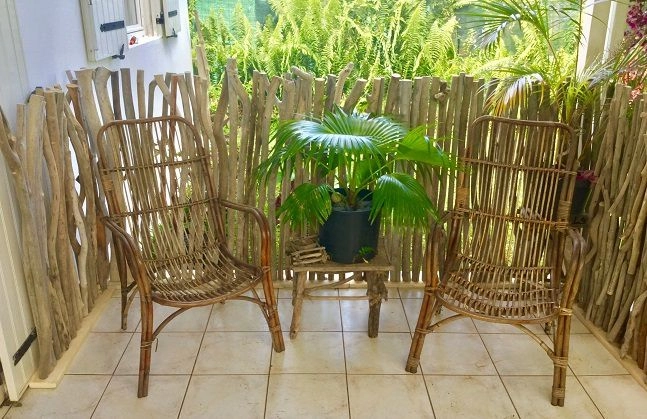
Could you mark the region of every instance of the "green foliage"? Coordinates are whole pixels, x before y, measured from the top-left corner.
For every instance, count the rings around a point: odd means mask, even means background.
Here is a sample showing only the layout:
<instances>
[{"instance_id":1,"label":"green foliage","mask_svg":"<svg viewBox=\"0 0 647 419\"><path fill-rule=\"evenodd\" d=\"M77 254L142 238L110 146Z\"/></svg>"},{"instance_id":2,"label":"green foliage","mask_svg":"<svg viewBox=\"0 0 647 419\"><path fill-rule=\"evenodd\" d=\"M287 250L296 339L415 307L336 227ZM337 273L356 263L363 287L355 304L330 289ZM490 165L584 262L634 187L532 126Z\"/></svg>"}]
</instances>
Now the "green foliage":
<instances>
[{"instance_id":1,"label":"green foliage","mask_svg":"<svg viewBox=\"0 0 647 419\"><path fill-rule=\"evenodd\" d=\"M570 124L576 125L582 108L594 100L596 95L595 86L615 79L637 63L643 65L647 62L646 55L634 47L621 49L608 60L598 60L582 71L577 71L577 49L582 35L581 15L583 6L581 0L464 0L459 5L467 8L468 25L478 30L475 46L495 51L495 58L481 67L480 71L500 78L500 82L489 102L496 113L505 113L510 109L525 104L533 91L540 90L542 98L547 98L555 116Z\"/></svg>"},{"instance_id":2,"label":"green foliage","mask_svg":"<svg viewBox=\"0 0 647 419\"><path fill-rule=\"evenodd\" d=\"M217 81L228 57L236 57L243 82L249 81L254 69L273 75L281 75L294 65L318 75L337 73L350 62L355 64L354 76L369 78L396 73L408 78L418 74L444 75L455 57L453 36L458 25L453 13L454 0L446 0L442 3L450 10L439 16L437 3L413 0L269 0L276 19L270 16L263 26L247 19L238 5L231 26L225 24L222 11L214 11L203 23L208 59Z\"/></svg>"},{"instance_id":3,"label":"green foliage","mask_svg":"<svg viewBox=\"0 0 647 419\"><path fill-rule=\"evenodd\" d=\"M352 209L362 208L366 195L361 191L371 190L371 218L380 217L385 222L396 227L426 229L431 218L437 218L436 210L418 179L399 169L404 166L415 167L419 176L423 176L435 168L455 168L455 163L425 135L425 126L410 130L384 117L371 118L366 115L348 114L338 108L328 114L320 121L302 120L285 122L279 125L274 137L274 144L267 160L261 163L256 174L262 181L266 181L269 174L279 170L283 171L285 177L293 174L285 172L298 158L306 168L314 165L319 168L318 179L335 179L332 183L305 183L297 187L282 204L279 210L280 217L296 227L304 223L321 224L327 219L334 205Z\"/></svg>"}]
</instances>

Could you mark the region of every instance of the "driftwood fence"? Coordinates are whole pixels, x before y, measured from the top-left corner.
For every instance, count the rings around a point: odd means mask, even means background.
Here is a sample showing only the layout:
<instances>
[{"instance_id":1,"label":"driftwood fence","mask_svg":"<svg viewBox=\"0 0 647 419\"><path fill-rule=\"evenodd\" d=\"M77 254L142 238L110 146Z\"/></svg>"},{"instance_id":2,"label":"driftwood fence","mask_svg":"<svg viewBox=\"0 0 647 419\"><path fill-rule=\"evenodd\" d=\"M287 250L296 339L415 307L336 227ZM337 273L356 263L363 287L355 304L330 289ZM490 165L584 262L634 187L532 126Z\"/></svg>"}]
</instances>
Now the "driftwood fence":
<instances>
[{"instance_id":1,"label":"driftwood fence","mask_svg":"<svg viewBox=\"0 0 647 419\"><path fill-rule=\"evenodd\" d=\"M48 337L40 330L52 330L53 349L43 351L41 339L41 375L45 375L54 358L60 354L55 340L62 341L58 326L61 310L53 302L62 300L52 268L53 263L75 265L80 277L65 278L79 302L67 311L80 319L92 305L92 300L106 281L98 273L108 272L109 239L98 217L106 212L102 194L97 185L94 140L101 125L112 120L171 114L180 114L194 123L208 147L215 151L211 173L222 197L265 208L275 237L275 279L290 278L284 247L295 234L276 221L276 206L297 183L312 176L312 168L298 166L294 180L271 174L269 187L257 184L252 172L269 154L272 124L279 120L318 116L338 105L347 111L358 110L390 116L408 126L426 125L430 136L438 139L445 150L456 154L464 144L471 121L483 114L485 99L493 85L461 73L447 82L433 76L405 80L396 75L369 81L360 79L351 87L345 82L352 69L351 64L339 74L318 78L295 68L282 77L271 77L256 71L250 92L240 81L234 60L229 61L220 86L220 96L211 105L204 61L198 52L199 77L190 73L157 75L148 81L142 71L86 69L71 73L66 95L57 90L33 96L19 120L16 136L0 130L1 147L14 172L22 213L35 205L43 207L21 222L33 224L32 230L23 230L23 252L41 260L43 265L26 266L40 337ZM585 150L600 177L592 198L589 226L585 230L593 244L579 299L580 304L597 324L610 331L609 339L626 343L624 347L644 368L646 319L645 280L647 255L643 250L647 203L643 203L647 182L646 119L643 97L630 105L625 86L617 86L612 100L584 112L580 129L583 145L592 136L594 144ZM420 282L425 236L411 233L386 232L386 246L395 268L390 281ZM36 173L35 163L44 153L47 162L65 158L70 143L74 149L80 175L80 185L75 185L70 174L60 175L61 183L43 178L46 202L33 204L22 192L31 190L29 173ZM453 204L454 178L451 173L439 173L425 182L429 193L442 213ZM254 247L244 246L251 234L242 220L230 219L231 241L240 256L255 257ZM537 96L527 108L509 111L524 119L550 119ZM72 249L66 256L38 246L38 231L49 231L47 243L67 239L70 243L58 249ZM34 150L31 138L60 139L57 157L47 156L48 148ZM60 225L55 234L42 225L54 219L54 192L60 187ZM59 98L46 107L48 95ZM161 97L161 107L156 105L155 97ZM30 240L25 231L35 232Z\"/></svg>"},{"instance_id":2,"label":"driftwood fence","mask_svg":"<svg viewBox=\"0 0 647 419\"><path fill-rule=\"evenodd\" d=\"M599 123L594 131L591 164L598 176L588 207L589 222L584 230L590 246L578 300L588 319L607 332L607 340L621 345L621 353L635 359L640 367L647 372L647 303L647 250L645 246L645 230L647 218L647 94L643 94L632 100L630 87L618 84L601 108Z\"/></svg>"}]
</instances>

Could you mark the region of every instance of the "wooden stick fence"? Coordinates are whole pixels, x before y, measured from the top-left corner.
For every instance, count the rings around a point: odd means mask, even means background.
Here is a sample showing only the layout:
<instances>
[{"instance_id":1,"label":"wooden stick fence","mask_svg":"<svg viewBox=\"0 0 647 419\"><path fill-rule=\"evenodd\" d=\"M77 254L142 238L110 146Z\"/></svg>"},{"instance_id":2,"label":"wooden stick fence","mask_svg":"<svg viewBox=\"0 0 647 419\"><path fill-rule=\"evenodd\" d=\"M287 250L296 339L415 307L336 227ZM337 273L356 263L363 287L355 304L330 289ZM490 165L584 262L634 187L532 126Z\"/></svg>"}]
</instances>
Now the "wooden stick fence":
<instances>
[{"instance_id":1,"label":"wooden stick fence","mask_svg":"<svg viewBox=\"0 0 647 419\"><path fill-rule=\"evenodd\" d=\"M630 101L630 87L618 84L609 100L602 108L598 124L593 132L592 163L598 178L592 193L588 210L589 222L585 230L590 249L586 258L584 277L578 299L580 305L585 311L586 317L607 332L607 340L621 344L621 355L633 358L643 370L647 371L647 355L645 349L647 342L647 252L645 248L645 234L647 211L647 93Z\"/></svg>"},{"instance_id":2,"label":"wooden stick fence","mask_svg":"<svg viewBox=\"0 0 647 419\"><path fill-rule=\"evenodd\" d=\"M485 99L495 84L460 73L449 82L429 76L406 80L397 75L368 81L359 78L352 86L345 83L353 65L347 66L339 75L315 76L295 67L281 78L255 71L250 93L240 81L234 60L228 61L215 108L211 108L208 79L188 73L156 75L147 83L143 71L90 69L68 72L67 96L55 88L33 96L27 105L19 108L18 129L14 136L6 126L0 127L0 145L15 178L21 212L32 214L23 218L23 249L29 294L38 328L41 356L40 375L47 375L57 357L64 351L82 319L92 307L100 289L105 288L111 259L110 239L99 218L106 213L105 200L96 180L95 136L102 124L115 119L131 119L145 116L179 114L192 121L214 155L211 174L222 198L264 208L269 218L275 245L274 278L290 278L285 249L291 238L309 234L305 229L293 232L277 221L276 207L297 184L317 177L315 169L296 162L293 179L272 172L268 185L258 185L252 173L270 151L272 125L278 121L321 116L335 106L390 117L410 127L426 125L429 137L436 138L444 149L456 155L465 145L471 121L485 112ZM599 177L589 208L588 236L591 246L579 300L590 319L608 331L610 340L624 342L623 350L645 367L645 346L647 331L647 257L644 248L647 213L647 116L645 96L629 104L628 88L618 85L611 100L584 112L580 129L584 144L590 135L594 141L585 151ZM395 267L390 281L420 282L425 236L386 230L385 245ZM454 174L443 171L421 179L441 213L450 209L454 199ZM257 252L242 245L252 233L243 219L228 218L227 225L234 227L229 238L239 257L254 258ZM544 119L548 115L538 95L528 108L511 110L512 114L528 119ZM78 186L71 171L72 149L78 166ZM38 177L42 155L48 169L46 180ZM33 240L37 231L47 231L47 240ZM43 188L46 199L39 203L38 195L29 192ZM42 341L53 342L49 350ZM156 107L156 98L161 98L161 106ZM127 299L130 288L121 297Z\"/></svg>"}]
</instances>

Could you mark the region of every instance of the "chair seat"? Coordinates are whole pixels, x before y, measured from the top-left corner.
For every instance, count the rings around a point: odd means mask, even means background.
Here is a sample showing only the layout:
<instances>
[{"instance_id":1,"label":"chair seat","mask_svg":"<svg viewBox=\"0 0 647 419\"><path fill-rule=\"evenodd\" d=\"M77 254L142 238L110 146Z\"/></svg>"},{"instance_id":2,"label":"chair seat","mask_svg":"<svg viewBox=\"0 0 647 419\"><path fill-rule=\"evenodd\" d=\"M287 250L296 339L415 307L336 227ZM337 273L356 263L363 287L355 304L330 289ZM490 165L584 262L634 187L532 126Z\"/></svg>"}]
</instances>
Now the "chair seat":
<instances>
[{"instance_id":1,"label":"chair seat","mask_svg":"<svg viewBox=\"0 0 647 419\"><path fill-rule=\"evenodd\" d=\"M446 281L442 282L439 287L436 296L445 302L445 304L459 312L505 323L530 322L542 322L554 317L558 313L555 293L551 287L550 281L541 282L535 281L531 282L520 279L531 272L537 275L537 269L528 268L527 273L517 268L513 270L501 268L496 272L487 272L475 270L467 271L456 271L449 274ZM480 280L487 277L489 281ZM491 280L495 276L496 280Z\"/></svg>"},{"instance_id":2,"label":"chair seat","mask_svg":"<svg viewBox=\"0 0 647 419\"><path fill-rule=\"evenodd\" d=\"M241 294L255 286L263 278L261 269L244 264L231 258L219 257L215 262L201 257L194 256L190 258L182 258L182 264L166 261L162 264L147 264L147 271L151 281L153 298L158 301L174 302L179 304L197 302L212 303L222 299L230 298L234 295Z\"/></svg>"}]
</instances>

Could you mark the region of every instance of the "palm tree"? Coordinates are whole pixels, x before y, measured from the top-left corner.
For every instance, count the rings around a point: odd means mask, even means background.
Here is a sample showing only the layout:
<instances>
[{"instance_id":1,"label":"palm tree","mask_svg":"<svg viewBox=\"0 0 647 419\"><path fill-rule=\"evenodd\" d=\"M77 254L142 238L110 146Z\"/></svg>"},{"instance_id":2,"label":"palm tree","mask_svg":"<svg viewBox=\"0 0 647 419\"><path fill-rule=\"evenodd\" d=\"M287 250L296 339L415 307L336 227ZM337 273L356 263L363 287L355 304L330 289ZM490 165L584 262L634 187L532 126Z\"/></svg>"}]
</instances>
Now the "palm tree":
<instances>
[{"instance_id":1,"label":"palm tree","mask_svg":"<svg viewBox=\"0 0 647 419\"><path fill-rule=\"evenodd\" d=\"M500 114L519 104L525 104L535 88L543 90L541 97L549 97L555 116L559 115L558 108L562 106L561 113L563 121L575 125L579 115L576 110L577 104L589 103L595 96L595 86L615 78L633 65L646 63L644 51L638 46L622 47L607 60L600 59L582 71L577 71L577 48L582 39L581 16L584 12L582 0L466 0L460 4L471 6L464 14L470 17L472 26L480 31L477 44L485 49L499 45L512 50L513 54L509 57L486 65L490 69L496 69L503 77L489 102L495 112Z\"/></svg>"},{"instance_id":2,"label":"palm tree","mask_svg":"<svg viewBox=\"0 0 647 419\"><path fill-rule=\"evenodd\" d=\"M431 218L437 218L437 212L421 183L412 175L399 168L412 167L421 176L428 175L434 168L455 168L454 162L432 141L426 136L424 126L410 130L384 117L370 117L366 115L348 114L338 108L333 111L326 113L321 121L305 120L291 121L280 124L274 136L274 145L267 160L258 167L259 178L265 179L275 170L283 170L283 176L292 176L286 169L298 158L302 159L302 167L317 167L317 178L322 181L307 182L297 186L282 204L278 215L295 227L304 223L323 224L332 212L333 206L351 211L367 206L371 200L370 222L377 218L396 227L426 229ZM334 179L329 184L326 179Z\"/></svg>"}]
</instances>

